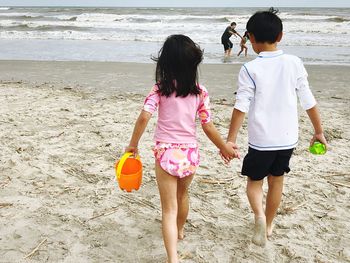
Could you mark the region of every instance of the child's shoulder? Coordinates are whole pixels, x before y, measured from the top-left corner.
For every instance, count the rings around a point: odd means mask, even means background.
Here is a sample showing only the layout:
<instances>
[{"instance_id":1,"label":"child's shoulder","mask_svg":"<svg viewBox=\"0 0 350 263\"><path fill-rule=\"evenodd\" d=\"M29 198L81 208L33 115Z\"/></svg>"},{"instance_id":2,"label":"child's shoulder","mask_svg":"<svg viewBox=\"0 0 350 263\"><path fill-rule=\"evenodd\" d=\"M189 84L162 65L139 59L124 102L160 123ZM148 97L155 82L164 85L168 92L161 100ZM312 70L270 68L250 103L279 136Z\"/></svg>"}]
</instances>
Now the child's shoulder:
<instances>
[{"instance_id":1,"label":"child's shoulder","mask_svg":"<svg viewBox=\"0 0 350 263\"><path fill-rule=\"evenodd\" d=\"M259 56L252 60L244 64L243 67L249 68L256 67L266 67L265 63L264 62L266 61L273 62L277 64L282 63L293 64L297 66L299 66L303 64L302 60L297 56L291 54L287 54L282 52L276 57L280 58L276 60L266 60L261 58L266 58L262 56Z\"/></svg>"},{"instance_id":2,"label":"child's shoulder","mask_svg":"<svg viewBox=\"0 0 350 263\"><path fill-rule=\"evenodd\" d=\"M284 53L284 58L290 60L292 62L298 63L302 63L301 57L300 59L299 57L295 55L289 54Z\"/></svg>"},{"instance_id":3,"label":"child's shoulder","mask_svg":"<svg viewBox=\"0 0 350 263\"><path fill-rule=\"evenodd\" d=\"M160 83L155 83L152 87L150 92L157 93L155 92L159 92L160 89L159 84Z\"/></svg>"},{"instance_id":4,"label":"child's shoulder","mask_svg":"<svg viewBox=\"0 0 350 263\"><path fill-rule=\"evenodd\" d=\"M286 65L285 69L289 69L290 72L293 72L298 74L305 71L305 68L302 59L297 56L289 54L284 54L284 58L283 59L285 60L284 64Z\"/></svg>"},{"instance_id":5,"label":"child's shoulder","mask_svg":"<svg viewBox=\"0 0 350 263\"><path fill-rule=\"evenodd\" d=\"M197 83L197 86L202 93L203 91L206 92L207 92L207 91L206 87L201 84Z\"/></svg>"},{"instance_id":6,"label":"child's shoulder","mask_svg":"<svg viewBox=\"0 0 350 263\"><path fill-rule=\"evenodd\" d=\"M200 92L199 96L202 97L207 97L208 95L208 91L205 86L202 85L198 83L197 86Z\"/></svg>"}]
</instances>

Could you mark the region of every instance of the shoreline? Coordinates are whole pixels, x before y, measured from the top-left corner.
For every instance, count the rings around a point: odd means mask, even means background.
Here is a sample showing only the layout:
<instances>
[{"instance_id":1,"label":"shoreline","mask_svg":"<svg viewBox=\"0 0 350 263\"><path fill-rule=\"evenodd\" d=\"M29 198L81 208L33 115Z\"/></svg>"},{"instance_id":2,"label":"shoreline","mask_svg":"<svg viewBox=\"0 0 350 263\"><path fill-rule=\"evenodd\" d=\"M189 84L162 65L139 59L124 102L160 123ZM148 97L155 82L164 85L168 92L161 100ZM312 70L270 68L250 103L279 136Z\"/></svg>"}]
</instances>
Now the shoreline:
<instances>
[{"instance_id":1,"label":"shoreline","mask_svg":"<svg viewBox=\"0 0 350 263\"><path fill-rule=\"evenodd\" d=\"M117 62L66 61L43 61L21 60L0 60L0 81L22 81L35 84L50 83L57 86L76 85L83 89L94 92L111 93L111 92L134 93L146 95L154 84L154 79L155 63ZM199 82L208 88L210 95L216 98L228 98L232 100L236 89L237 77L242 64L201 64L199 70ZM322 91L327 92L324 88L324 83L332 82L342 93L346 94L347 86L350 83L349 66L341 65L304 65L309 75L309 82L314 92ZM337 75L337 80L332 77Z\"/></svg>"}]
</instances>

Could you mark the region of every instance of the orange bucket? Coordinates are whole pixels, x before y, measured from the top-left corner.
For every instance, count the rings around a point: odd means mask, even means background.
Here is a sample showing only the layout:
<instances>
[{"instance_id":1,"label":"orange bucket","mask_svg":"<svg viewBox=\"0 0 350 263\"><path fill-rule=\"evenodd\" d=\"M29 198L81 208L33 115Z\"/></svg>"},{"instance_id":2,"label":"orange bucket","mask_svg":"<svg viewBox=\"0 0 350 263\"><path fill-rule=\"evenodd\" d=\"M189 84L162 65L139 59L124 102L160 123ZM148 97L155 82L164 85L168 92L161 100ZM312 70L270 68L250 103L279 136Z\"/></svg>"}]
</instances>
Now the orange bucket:
<instances>
[{"instance_id":1,"label":"orange bucket","mask_svg":"<svg viewBox=\"0 0 350 263\"><path fill-rule=\"evenodd\" d=\"M118 181L119 187L123 190L127 190L125 191L130 192L133 190L138 190L140 187L142 180L142 164L139 156L136 156L136 158L132 157L133 153L127 151L115 165L116 175L116 180Z\"/></svg>"}]
</instances>

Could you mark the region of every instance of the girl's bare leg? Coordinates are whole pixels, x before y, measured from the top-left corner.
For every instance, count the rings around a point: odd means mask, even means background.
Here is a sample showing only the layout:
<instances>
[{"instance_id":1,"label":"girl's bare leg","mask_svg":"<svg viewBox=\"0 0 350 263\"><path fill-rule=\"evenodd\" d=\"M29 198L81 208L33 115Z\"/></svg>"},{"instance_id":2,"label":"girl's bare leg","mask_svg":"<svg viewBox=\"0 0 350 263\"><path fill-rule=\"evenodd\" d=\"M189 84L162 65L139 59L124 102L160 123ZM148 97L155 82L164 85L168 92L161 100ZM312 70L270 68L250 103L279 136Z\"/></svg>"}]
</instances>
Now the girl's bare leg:
<instances>
[{"instance_id":1,"label":"girl's bare leg","mask_svg":"<svg viewBox=\"0 0 350 263\"><path fill-rule=\"evenodd\" d=\"M191 175L178 180L177 187L177 196L178 208L177 221L178 235L178 239L183 239L184 237L184 226L188 215L189 209L189 201L188 190L194 176L195 175Z\"/></svg>"},{"instance_id":2,"label":"girl's bare leg","mask_svg":"<svg viewBox=\"0 0 350 263\"><path fill-rule=\"evenodd\" d=\"M241 56L240 55L243 51L243 47L241 47L241 49L237 55L237 56Z\"/></svg>"},{"instance_id":3,"label":"girl's bare leg","mask_svg":"<svg viewBox=\"0 0 350 263\"><path fill-rule=\"evenodd\" d=\"M162 231L165 248L167 253L168 263L178 263L177 246L178 233L177 224L177 214L178 210L177 201L177 184L178 178L171 175L166 172L162 169L157 161L156 162L155 166L157 182L160 195L161 204L162 210Z\"/></svg>"},{"instance_id":4,"label":"girl's bare leg","mask_svg":"<svg viewBox=\"0 0 350 263\"><path fill-rule=\"evenodd\" d=\"M262 188L263 184L263 180L255 181L254 181L249 178L248 177L247 186L247 194L250 205L254 213L255 217L255 225L254 232L252 240L253 243L260 246L265 246L266 242L266 219L263 207L263 190Z\"/></svg>"}]
</instances>

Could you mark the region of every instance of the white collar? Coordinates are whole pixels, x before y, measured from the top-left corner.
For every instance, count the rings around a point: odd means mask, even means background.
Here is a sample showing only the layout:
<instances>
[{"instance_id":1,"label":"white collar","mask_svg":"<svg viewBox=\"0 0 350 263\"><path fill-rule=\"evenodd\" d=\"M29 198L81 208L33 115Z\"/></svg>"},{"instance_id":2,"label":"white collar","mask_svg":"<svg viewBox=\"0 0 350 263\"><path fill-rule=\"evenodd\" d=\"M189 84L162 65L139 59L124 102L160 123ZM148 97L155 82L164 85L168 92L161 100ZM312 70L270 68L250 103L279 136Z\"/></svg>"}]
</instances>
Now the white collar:
<instances>
[{"instance_id":1,"label":"white collar","mask_svg":"<svg viewBox=\"0 0 350 263\"><path fill-rule=\"evenodd\" d=\"M260 58L269 58L278 56L283 55L283 51L282 50L279 50L275 51L264 51L259 53L258 56Z\"/></svg>"}]
</instances>

